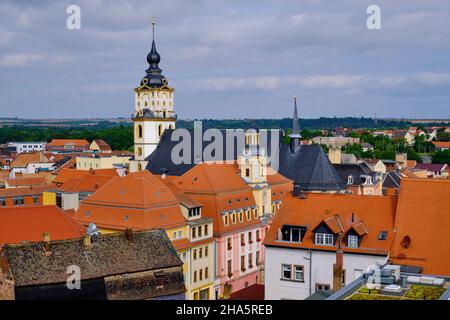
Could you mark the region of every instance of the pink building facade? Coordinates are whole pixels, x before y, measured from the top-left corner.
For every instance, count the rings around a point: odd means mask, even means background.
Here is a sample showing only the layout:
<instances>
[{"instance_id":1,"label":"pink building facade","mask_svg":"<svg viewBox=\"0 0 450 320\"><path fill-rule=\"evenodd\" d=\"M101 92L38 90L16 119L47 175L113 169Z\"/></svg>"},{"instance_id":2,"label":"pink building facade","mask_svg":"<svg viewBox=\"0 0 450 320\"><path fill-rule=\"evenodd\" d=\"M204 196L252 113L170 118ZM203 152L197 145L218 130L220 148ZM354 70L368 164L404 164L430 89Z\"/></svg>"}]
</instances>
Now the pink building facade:
<instances>
[{"instance_id":1,"label":"pink building facade","mask_svg":"<svg viewBox=\"0 0 450 320\"><path fill-rule=\"evenodd\" d=\"M216 279L215 286L216 296L220 297L243 289L254 284L263 283L264 255L264 247L262 244L265 234L265 228L261 224L250 226L245 229L237 230L231 233L223 234L216 239Z\"/></svg>"}]
</instances>

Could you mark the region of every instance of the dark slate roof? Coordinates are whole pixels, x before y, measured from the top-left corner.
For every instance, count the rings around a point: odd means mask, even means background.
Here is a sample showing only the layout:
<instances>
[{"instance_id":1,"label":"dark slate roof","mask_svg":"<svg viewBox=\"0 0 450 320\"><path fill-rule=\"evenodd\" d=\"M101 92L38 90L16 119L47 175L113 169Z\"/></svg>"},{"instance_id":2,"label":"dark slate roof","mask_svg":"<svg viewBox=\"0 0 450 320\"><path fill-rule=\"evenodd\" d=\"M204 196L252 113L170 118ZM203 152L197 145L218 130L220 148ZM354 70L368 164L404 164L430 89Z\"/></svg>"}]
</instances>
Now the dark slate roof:
<instances>
[{"instance_id":1,"label":"dark slate roof","mask_svg":"<svg viewBox=\"0 0 450 320\"><path fill-rule=\"evenodd\" d=\"M348 176L352 176L354 180L353 186L354 185L360 185L364 183L364 179L361 178L362 175L370 175L372 178L372 180L375 184L375 175L367 166L363 166L360 164L335 164L333 165L339 175L344 182L348 181Z\"/></svg>"},{"instance_id":2,"label":"dark slate roof","mask_svg":"<svg viewBox=\"0 0 450 320\"><path fill-rule=\"evenodd\" d=\"M283 144L280 151L279 172L284 176L294 181L294 184L302 191L336 191L345 190L346 185L330 162L327 156L320 145L308 145L297 148L295 152L291 152L290 146Z\"/></svg>"},{"instance_id":3,"label":"dark slate roof","mask_svg":"<svg viewBox=\"0 0 450 320\"><path fill-rule=\"evenodd\" d=\"M294 184L304 191L336 191L345 190L346 185L337 173L322 148L318 145L313 145L301 146L291 153L291 146L282 143L283 139L281 131L268 131L267 136L267 143L260 144L267 146L266 155L275 159L278 163L278 172L295 182ZM167 128L164 132L158 145L154 152L146 159L148 162L146 169L155 174L160 174L164 173L171 175L180 176L194 167L197 163L201 163L203 151L212 142L208 141L202 141L202 146L197 155L194 151L194 138L191 138L190 145L191 154L189 155L190 163L185 163L177 164L173 163L171 154L174 147L180 143L179 141L172 141L172 135L174 131ZM235 142L233 151L230 155L226 153L227 138L226 130L221 130L223 139L223 160L236 160L239 155L241 155L245 146L238 146ZM191 137L194 137L194 130L188 130ZM276 145L275 141L280 141ZM275 153L279 150L278 154Z\"/></svg>"},{"instance_id":4,"label":"dark slate roof","mask_svg":"<svg viewBox=\"0 0 450 320\"><path fill-rule=\"evenodd\" d=\"M385 188L394 188L399 189L400 187L401 177L398 173L394 171L391 171L387 173L384 178L382 187Z\"/></svg>"},{"instance_id":5,"label":"dark slate roof","mask_svg":"<svg viewBox=\"0 0 450 320\"><path fill-rule=\"evenodd\" d=\"M188 158L190 159L187 163L175 164L172 160L172 151L178 144L183 142L177 140L173 141L172 140L173 129L166 129L161 137L160 141L156 149L150 156L145 159L149 162L146 169L155 174L160 174L165 173L169 175L181 176L182 175L191 169L197 164L203 161L203 153L206 147L213 142L201 140L202 146L198 153L194 153L194 130L187 130L192 138L190 142L190 150L192 150ZM224 140L221 144L223 147L222 152L224 161L236 160L238 156L242 154L245 146L239 146L235 142L232 154L227 154L226 150L227 140L227 129L218 130L222 133L221 134ZM271 151L271 142L272 136L269 131L267 138L267 142L268 148L267 153L270 157ZM281 142L281 133L277 131L278 138ZM204 129L201 134L204 135Z\"/></svg>"},{"instance_id":6,"label":"dark slate roof","mask_svg":"<svg viewBox=\"0 0 450 320\"><path fill-rule=\"evenodd\" d=\"M30 243L18 245L4 245L1 258L5 259L15 283L16 287L65 283L67 279L66 268L71 265L78 265L81 270L81 280L87 280L127 274L183 266L181 261L164 230L159 230L133 232L131 240L128 240L125 233L106 234L93 238L90 246L84 246L83 238L70 239L50 242L50 249L51 255L47 256L44 251L42 243ZM182 272L180 268L181 282L182 284Z\"/></svg>"}]
</instances>

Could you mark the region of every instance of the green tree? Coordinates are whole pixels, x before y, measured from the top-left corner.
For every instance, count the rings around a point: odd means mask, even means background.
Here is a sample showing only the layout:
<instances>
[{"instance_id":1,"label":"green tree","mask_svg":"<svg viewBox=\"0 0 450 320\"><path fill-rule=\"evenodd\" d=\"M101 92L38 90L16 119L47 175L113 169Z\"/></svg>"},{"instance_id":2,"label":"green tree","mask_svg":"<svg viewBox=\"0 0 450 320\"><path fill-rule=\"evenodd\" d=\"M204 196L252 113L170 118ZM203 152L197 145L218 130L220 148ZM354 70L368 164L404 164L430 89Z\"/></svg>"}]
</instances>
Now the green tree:
<instances>
[{"instance_id":1,"label":"green tree","mask_svg":"<svg viewBox=\"0 0 450 320\"><path fill-rule=\"evenodd\" d=\"M450 165L450 150L444 150L440 151L437 151L432 157L432 162L435 163L444 164Z\"/></svg>"}]
</instances>

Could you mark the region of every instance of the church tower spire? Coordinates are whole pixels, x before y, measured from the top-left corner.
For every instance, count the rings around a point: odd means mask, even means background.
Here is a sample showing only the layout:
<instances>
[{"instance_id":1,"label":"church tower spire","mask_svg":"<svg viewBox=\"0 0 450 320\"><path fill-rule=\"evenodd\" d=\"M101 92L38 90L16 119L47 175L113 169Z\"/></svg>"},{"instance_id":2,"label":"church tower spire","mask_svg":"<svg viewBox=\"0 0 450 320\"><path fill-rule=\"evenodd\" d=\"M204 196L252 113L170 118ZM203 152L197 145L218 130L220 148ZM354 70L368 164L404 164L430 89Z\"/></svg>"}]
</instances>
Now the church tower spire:
<instances>
[{"instance_id":1,"label":"church tower spire","mask_svg":"<svg viewBox=\"0 0 450 320\"><path fill-rule=\"evenodd\" d=\"M297 98L298 97L294 96L294 111L293 118L292 131L290 135L290 141L291 151L294 152L300 145L301 137L299 121L298 117L297 102Z\"/></svg>"},{"instance_id":2,"label":"church tower spire","mask_svg":"<svg viewBox=\"0 0 450 320\"><path fill-rule=\"evenodd\" d=\"M154 18L152 21L152 40L151 49L147 56L147 60L149 67L145 70L146 74L142 79L138 88L134 88L135 94L135 111L132 117L134 124L134 157L130 164L130 172L144 170L148 163L147 157L156 149L163 133L167 129L175 129L176 119L173 104L173 95L174 89L168 86L168 81L166 77L162 75L162 70L159 66L161 57L156 48L155 37L155 26L156 22Z\"/></svg>"}]
</instances>

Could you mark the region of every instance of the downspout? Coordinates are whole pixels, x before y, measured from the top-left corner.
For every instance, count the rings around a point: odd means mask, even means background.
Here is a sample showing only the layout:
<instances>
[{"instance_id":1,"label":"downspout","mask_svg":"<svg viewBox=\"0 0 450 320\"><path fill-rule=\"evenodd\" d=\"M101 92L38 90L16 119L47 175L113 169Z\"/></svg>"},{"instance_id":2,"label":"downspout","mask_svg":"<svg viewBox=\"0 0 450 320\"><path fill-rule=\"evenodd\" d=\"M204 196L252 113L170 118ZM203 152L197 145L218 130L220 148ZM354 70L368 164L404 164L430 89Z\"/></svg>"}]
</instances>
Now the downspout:
<instances>
[{"instance_id":1,"label":"downspout","mask_svg":"<svg viewBox=\"0 0 450 320\"><path fill-rule=\"evenodd\" d=\"M309 249L309 296L313 295L312 294L312 251L313 250Z\"/></svg>"}]
</instances>

